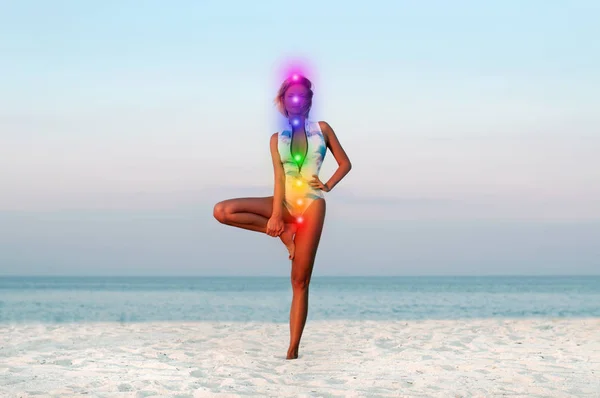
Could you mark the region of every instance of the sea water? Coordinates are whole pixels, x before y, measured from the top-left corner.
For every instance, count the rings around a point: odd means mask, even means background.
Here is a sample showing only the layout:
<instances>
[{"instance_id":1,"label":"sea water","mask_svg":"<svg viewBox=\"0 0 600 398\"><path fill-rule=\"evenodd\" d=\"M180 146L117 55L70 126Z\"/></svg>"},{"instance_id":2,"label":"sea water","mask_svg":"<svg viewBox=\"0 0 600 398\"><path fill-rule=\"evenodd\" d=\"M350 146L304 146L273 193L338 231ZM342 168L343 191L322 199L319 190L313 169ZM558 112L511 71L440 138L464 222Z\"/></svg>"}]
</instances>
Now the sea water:
<instances>
[{"instance_id":1,"label":"sea water","mask_svg":"<svg viewBox=\"0 0 600 398\"><path fill-rule=\"evenodd\" d=\"M176 321L288 322L292 291L289 279L282 277L0 277L0 324L32 322L54 323L75 322L117 322ZM423 277L313 277L310 287L309 320L403 320L514 317L600 317L600 276L498 276L480 277L450 276Z\"/></svg>"}]
</instances>

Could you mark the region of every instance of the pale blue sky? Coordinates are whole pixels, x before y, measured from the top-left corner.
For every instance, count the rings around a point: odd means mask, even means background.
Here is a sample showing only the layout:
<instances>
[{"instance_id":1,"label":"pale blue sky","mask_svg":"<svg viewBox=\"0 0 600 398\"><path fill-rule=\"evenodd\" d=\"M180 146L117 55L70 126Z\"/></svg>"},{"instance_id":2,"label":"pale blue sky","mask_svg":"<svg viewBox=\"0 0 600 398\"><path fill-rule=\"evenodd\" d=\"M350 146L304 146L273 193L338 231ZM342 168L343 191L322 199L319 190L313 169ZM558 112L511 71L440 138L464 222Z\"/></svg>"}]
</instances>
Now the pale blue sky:
<instances>
[{"instance_id":1,"label":"pale blue sky","mask_svg":"<svg viewBox=\"0 0 600 398\"><path fill-rule=\"evenodd\" d=\"M212 203L225 197L272 194L268 138L279 127L273 102L282 63L293 57L309 63L316 90L312 118L330 122L355 166L346 179L327 196L329 214L314 274L411 274L600 273L600 100L600 4L595 1L370 1L355 5L341 2L143 1L52 1L0 2L0 274L287 274L289 267L276 239L219 225L211 219ZM329 152L321 174L325 181L336 168Z\"/></svg>"}]
</instances>

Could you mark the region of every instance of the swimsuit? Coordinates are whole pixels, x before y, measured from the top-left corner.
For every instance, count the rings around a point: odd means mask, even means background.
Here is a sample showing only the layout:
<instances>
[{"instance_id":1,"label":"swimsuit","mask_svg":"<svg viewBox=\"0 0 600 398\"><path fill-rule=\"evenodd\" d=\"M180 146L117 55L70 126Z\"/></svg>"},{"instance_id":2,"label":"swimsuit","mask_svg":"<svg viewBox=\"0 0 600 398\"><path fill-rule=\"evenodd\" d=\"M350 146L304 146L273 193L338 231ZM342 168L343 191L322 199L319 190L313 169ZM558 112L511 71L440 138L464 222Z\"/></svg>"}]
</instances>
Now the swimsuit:
<instances>
[{"instance_id":1,"label":"swimsuit","mask_svg":"<svg viewBox=\"0 0 600 398\"><path fill-rule=\"evenodd\" d=\"M291 125L278 134L278 148L285 175L285 187L284 204L292 216L299 218L314 201L325 197L321 189L311 187L308 182L314 178L313 175L318 175L324 158L326 153L326 143L318 122L314 122L305 120L306 150L292 154L292 150L297 151L297 145L292 148L293 138L292 140L293 132Z\"/></svg>"}]
</instances>

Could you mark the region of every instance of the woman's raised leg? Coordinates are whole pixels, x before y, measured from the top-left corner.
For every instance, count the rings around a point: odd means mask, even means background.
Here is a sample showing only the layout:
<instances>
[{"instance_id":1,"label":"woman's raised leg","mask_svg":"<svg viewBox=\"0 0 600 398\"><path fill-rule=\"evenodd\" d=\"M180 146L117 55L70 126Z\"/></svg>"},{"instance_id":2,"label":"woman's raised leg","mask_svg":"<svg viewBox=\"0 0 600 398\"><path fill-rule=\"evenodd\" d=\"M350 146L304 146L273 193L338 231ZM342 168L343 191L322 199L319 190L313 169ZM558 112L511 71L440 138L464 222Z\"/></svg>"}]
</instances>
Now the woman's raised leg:
<instances>
[{"instance_id":1,"label":"woman's raised leg","mask_svg":"<svg viewBox=\"0 0 600 398\"><path fill-rule=\"evenodd\" d=\"M258 232L266 233L267 223L273 212L273 196L263 197L235 198L222 201L218 203L214 206L213 214L216 219L223 224ZM288 250L289 256L293 259L295 252L295 247L293 237L296 231L295 220L284 206L282 215L285 226L284 232L279 236L282 241Z\"/></svg>"},{"instance_id":2,"label":"woman's raised leg","mask_svg":"<svg viewBox=\"0 0 600 398\"><path fill-rule=\"evenodd\" d=\"M266 225L272 213L273 205L273 196L269 197L237 198L221 201L214 206L213 215L218 221L224 224L258 232L266 233Z\"/></svg>"}]
</instances>

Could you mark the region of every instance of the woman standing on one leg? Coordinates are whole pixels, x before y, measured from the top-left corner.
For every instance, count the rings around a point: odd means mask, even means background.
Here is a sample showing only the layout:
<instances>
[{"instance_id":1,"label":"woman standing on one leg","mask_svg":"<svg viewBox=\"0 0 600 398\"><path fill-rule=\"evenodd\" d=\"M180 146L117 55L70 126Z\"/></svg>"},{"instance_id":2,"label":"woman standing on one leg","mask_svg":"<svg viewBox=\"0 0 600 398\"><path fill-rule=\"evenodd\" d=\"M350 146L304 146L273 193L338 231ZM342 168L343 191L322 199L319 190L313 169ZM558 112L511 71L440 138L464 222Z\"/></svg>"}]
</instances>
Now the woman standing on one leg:
<instances>
[{"instance_id":1,"label":"woman standing on one leg","mask_svg":"<svg viewBox=\"0 0 600 398\"><path fill-rule=\"evenodd\" d=\"M274 170L274 195L266 197L229 199L216 204L214 208L214 216L221 223L268 234L273 237L279 237L286 247L292 262L291 278L293 296L290 313L290 343L287 354L287 359L294 359L298 357L298 349L307 316L309 284L325 218L326 208L323 192L329 192L351 170L351 163L332 128L324 121L315 122L307 120L312 104L312 83L305 77L295 73L282 83L275 101L279 110L289 120L288 128L271 136L270 149ZM318 175L328 147L338 163L338 168L327 182L323 184Z\"/></svg>"}]
</instances>

